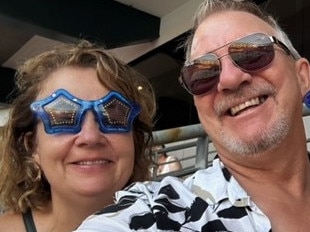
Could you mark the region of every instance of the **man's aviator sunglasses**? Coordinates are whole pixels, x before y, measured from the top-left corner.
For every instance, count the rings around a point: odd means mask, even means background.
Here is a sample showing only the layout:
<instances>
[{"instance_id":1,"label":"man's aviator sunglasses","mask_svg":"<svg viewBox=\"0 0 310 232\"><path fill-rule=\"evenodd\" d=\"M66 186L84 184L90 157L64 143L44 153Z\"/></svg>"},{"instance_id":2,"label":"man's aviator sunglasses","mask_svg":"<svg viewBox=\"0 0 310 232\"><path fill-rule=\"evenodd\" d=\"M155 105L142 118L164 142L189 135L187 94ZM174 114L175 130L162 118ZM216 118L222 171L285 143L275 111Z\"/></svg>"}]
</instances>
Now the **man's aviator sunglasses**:
<instances>
[{"instance_id":1,"label":"man's aviator sunglasses","mask_svg":"<svg viewBox=\"0 0 310 232\"><path fill-rule=\"evenodd\" d=\"M201 95L209 92L218 84L221 70L220 58L229 55L233 64L240 69L246 72L254 72L265 68L273 61L275 54L275 49L273 44L277 44L281 48L289 55L293 55L285 44L274 37L261 33L256 33L244 37L224 45L219 48L196 59L185 64L181 71L179 79L180 84L190 93L194 95ZM219 57L213 53L215 51L224 47L228 45L228 53Z\"/></svg>"},{"instance_id":2,"label":"man's aviator sunglasses","mask_svg":"<svg viewBox=\"0 0 310 232\"><path fill-rule=\"evenodd\" d=\"M46 133L51 134L57 134L70 133L75 134L81 131L83 121L87 111L92 111L94 114L99 127L100 131L104 133L126 133L131 131L133 122L140 112L140 106L135 103L130 101L116 91L112 91L102 98L101 99L88 101L77 98L67 91L63 89L59 89L52 94L52 95L40 100L36 101L31 104L31 109L36 117L40 118L43 122Z\"/></svg>"}]
</instances>

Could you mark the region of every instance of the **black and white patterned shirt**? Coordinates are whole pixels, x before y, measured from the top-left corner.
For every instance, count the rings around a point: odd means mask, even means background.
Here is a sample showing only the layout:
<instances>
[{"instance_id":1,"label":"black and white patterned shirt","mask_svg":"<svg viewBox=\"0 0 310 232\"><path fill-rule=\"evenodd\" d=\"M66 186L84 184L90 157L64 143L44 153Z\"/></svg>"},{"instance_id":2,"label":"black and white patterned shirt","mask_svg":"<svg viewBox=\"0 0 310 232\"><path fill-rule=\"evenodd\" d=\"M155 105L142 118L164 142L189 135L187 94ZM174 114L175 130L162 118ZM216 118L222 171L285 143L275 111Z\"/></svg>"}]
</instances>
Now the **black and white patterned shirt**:
<instances>
[{"instance_id":1,"label":"black and white patterned shirt","mask_svg":"<svg viewBox=\"0 0 310 232\"><path fill-rule=\"evenodd\" d=\"M116 203L91 216L83 222L76 232L99 232L142 231L177 231L188 232L197 231L218 232L222 231L243 232L271 232L271 225L269 220L265 214L259 209L236 180L223 165L217 157L213 162L212 166L206 169L198 171L195 174L183 181L175 177L165 177L161 182L153 182L137 183L129 187L125 190L116 193Z\"/></svg>"}]
</instances>

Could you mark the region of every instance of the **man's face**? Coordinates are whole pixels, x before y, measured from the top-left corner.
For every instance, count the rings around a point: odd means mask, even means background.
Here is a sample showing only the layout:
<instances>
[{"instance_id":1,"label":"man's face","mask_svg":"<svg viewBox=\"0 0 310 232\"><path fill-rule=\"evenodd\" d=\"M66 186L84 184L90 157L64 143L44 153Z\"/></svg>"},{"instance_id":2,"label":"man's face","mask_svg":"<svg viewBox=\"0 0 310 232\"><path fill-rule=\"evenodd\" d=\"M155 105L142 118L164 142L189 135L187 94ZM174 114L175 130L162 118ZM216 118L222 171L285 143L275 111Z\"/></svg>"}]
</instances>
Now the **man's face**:
<instances>
[{"instance_id":1,"label":"man's face","mask_svg":"<svg viewBox=\"0 0 310 232\"><path fill-rule=\"evenodd\" d=\"M227 154L231 153L240 154L258 154L273 149L287 137L296 118L301 118L302 112L301 102L304 94L297 75L293 58L281 48L275 45L275 57L267 67L255 72L246 72L235 66L228 55L228 46L224 46L213 53L220 57L221 71L218 84L208 93L194 96L194 100L198 113L199 118L203 126L212 139L219 153ZM251 34L258 32L277 37L273 29L267 24L255 16L245 12L237 11L228 11L212 15L203 21L198 28L194 36L192 47L191 60L195 59L230 42Z\"/></svg>"}]
</instances>

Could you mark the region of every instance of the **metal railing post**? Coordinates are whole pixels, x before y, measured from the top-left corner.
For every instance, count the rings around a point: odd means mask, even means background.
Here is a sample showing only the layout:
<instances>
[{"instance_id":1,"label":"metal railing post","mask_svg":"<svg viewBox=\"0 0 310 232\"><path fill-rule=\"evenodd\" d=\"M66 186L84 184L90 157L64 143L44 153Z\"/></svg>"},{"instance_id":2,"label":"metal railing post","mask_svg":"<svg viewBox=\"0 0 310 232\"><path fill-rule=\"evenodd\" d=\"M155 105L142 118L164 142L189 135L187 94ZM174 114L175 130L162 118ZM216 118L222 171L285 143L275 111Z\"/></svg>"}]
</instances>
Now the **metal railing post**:
<instances>
[{"instance_id":1,"label":"metal railing post","mask_svg":"<svg viewBox=\"0 0 310 232\"><path fill-rule=\"evenodd\" d=\"M202 136L197 139L196 154L195 167L198 169L203 169L207 167L208 165L209 144L209 137L207 136Z\"/></svg>"}]
</instances>

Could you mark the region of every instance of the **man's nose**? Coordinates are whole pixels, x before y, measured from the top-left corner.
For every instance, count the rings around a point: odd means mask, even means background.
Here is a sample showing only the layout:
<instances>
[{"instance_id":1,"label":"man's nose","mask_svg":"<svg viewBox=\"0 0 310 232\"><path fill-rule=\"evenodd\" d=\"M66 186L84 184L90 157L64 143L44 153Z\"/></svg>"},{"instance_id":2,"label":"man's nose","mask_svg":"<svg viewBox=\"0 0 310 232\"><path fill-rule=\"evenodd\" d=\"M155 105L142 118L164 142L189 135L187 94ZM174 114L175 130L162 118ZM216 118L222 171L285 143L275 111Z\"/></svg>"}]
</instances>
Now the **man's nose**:
<instances>
[{"instance_id":1,"label":"man's nose","mask_svg":"<svg viewBox=\"0 0 310 232\"><path fill-rule=\"evenodd\" d=\"M238 89L239 86L245 82L250 82L252 78L251 74L248 73L242 70L234 64L228 56L226 56L221 58L221 70L218 84L217 89L219 92L227 90L233 90Z\"/></svg>"}]
</instances>

